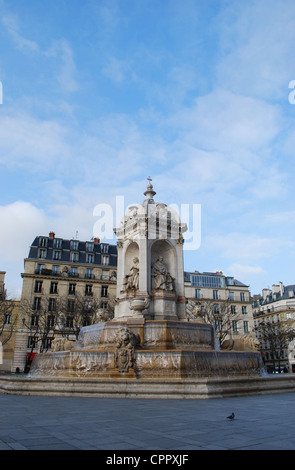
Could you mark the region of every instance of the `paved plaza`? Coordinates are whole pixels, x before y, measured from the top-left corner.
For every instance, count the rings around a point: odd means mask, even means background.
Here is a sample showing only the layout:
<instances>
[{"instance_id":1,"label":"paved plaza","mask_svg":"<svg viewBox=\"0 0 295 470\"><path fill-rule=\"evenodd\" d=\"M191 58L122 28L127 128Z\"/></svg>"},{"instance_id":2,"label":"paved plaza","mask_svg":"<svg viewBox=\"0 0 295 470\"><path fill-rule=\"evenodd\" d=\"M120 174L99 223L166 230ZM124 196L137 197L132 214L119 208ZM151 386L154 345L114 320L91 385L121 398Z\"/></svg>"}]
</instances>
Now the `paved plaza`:
<instances>
[{"instance_id":1,"label":"paved plaza","mask_svg":"<svg viewBox=\"0 0 295 470\"><path fill-rule=\"evenodd\" d=\"M0 394L0 450L96 450L129 450L132 456L132 451L143 450L181 451L190 450L225 450L229 449L244 450L295 450L295 393L201 400L110 399L94 398L26 396ZM232 421L227 420L227 416L233 412L236 418Z\"/></svg>"}]
</instances>

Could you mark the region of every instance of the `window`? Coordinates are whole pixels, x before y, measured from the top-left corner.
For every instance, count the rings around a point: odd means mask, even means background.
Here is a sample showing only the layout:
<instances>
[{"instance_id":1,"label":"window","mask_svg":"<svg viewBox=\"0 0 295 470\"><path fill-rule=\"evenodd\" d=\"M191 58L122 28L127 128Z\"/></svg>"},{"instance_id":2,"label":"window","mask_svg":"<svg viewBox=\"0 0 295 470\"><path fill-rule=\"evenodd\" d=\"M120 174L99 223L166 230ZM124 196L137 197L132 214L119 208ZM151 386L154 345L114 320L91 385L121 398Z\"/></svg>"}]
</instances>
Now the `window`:
<instances>
[{"instance_id":1,"label":"window","mask_svg":"<svg viewBox=\"0 0 295 470\"><path fill-rule=\"evenodd\" d=\"M245 302L245 293L243 292L240 293L240 298L241 302Z\"/></svg>"},{"instance_id":2,"label":"window","mask_svg":"<svg viewBox=\"0 0 295 470\"><path fill-rule=\"evenodd\" d=\"M94 247L94 243L92 242L86 242L86 251L91 252L93 252Z\"/></svg>"},{"instance_id":3,"label":"window","mask_svg":"<svg viewBox=\"0 0 295 470\"><path fill-rule=\"evenodd\" d=\"M201 290L199 289L195 289L195 297L196 299L200 299L201 297Z\"/></svg>"},{"instance_id":4,"label":"window","mask_svg":"<svg viewBox=\"0 0 295 470\"><path fill-rule=\"evenodd\" d=\"M68 294L71 295L75 295L76 289L76 284L74 283L70 283L69 285L69 289Z\"/></svg>"},{"instance_id":5,"label":"window","mask_svg":"<svg viewBox=\"0 0 295 470\"><path fill-rule=\"evenodd\" d=\"M94 261L94 254L91 254L87 253L86 256L86 263L93 263Z\"/></svg>"},{"instance_id":6,"label":"window","mask_svg":"<svg viewBox=\"0 0 295 470\"><path fill-rule=\"evenodd\" d=\"M48 311L50 312L54 311L55 313L56 309L56 298L50 298L48 302Z\"/></svg>"},{"instance_id":7,"label":"window","mask_svg":"<svg viewBox=\"0 0 295 470\"><path fill-rule=\"evenodd\" d=\"M214 314L219 314L220 312L219 308L219 304L214 304L213 306Z\"/></svg>"},{"instance_id":8,"label":"window","mask_svg":"<svg viewBox=\"0 0 295 470\"><path fill-rule=\"evenodd\" d=\"M109 245L107 244L101 244L101 253L108 253L109 251Z\"/></svg>"},{"instance_id":9,"label":"window","mask_svg":"<svg viewBox=\"0 0 295 470\"><path fill-rule=\"evenodd\" d=\"M47 252L46 249L42 248L41 247L38 251L38 258L45 259L46 257Z\"/></svg>"},{"instance_id":10,"label":"window","mask_svg":"<svg viewBox=\"0 0 295 470\"><path fill-rule=\"evenodd\" d=\"M62 239L60 239L54 238L53 241L53 247L56 248L61 249L62 245Z\"/></svg>"},{"instance_id":11,"label":"window","mask_svg":"<svg viewBox=\"0 0 295 470\"><path fill-rule=\"evenodd\" d=\"M214 300L218 300L218 290L213 290L213 298Z\"/></svg>"},{"instance_id":12,"label":"window","mask_svg":"<svg viewBox=\"0 0 295 470\"><path fill-rule=\"evenodd\" d=\"M70 274L71 277L78 277L77 268L78 267L71 267Z\"/></svg>"},{"instance_id":13,"label":"window","mask_svg":"<svg viewBox=\"0 0 295 470\"><path fill-rule=\"evenodd\" d=\"M79 260L79 252L74 252L74 251L70 253L70 258L71 262L78 262Z\"/></svg>"},{"instance_id":14,"label":"window","mask_svg":"<svg viewBox=\"0 0 295 470\"><path fill-rule=\"evenodd\" d=\"M242 314L245 314L243 315L247 314L247 307L246 306L242 306Z\"/></svg>"},{"instance_id":15,"label":"window","mask_svg":"<svg viewBox=\"0 0 295 470\"><path fill-rule=\"evenodd\" d=\"M33 308L33 310L37 310L37 311L41 309L41 298L39 297L34 297L33 304L32 310Z\"/></svg>"},{"instance_id":16,"label":"window","mask_svg":"<svg viewBox=\"0 0 295 470\"><path fill-rule=\"evenodd\" d=\"M91 268L87 268L86 271L86 278L89 279L93 279L94 277L93 273L93 269Z\"/></svg>"},{"instance_id":17,"label":"window","mask_svg":"<svg viewBox=\"0 0 295 470\"><path fill-rule=\"evenodd\" d=\"M51 282L50 290L50 294L58 294L58 282Z\"/></svg>"},{"instance_id":18,"label":"window","mask_svg":"<svg viewBox=\"0 0 295 470\"><path fill-rule=\"evenodd\" d=\"M108 295L108 286L102 286L101 289L101 297L107 297Z\"/></svg>"},{"instance_id":19,"label":"window","mask_svg":"<svg viewBox=\"0 0 295 470\"><path fill-rule=\"evenodd\" d=\"M249 333L249 322L247 321L245 321L243 322L244 326L244 333Z\"/></svg>"},{"instance_id":20,"label":"window","mask_svg":"<svg viewBox=\"0 0 295 470\"><path fill-rule=\"evenodd\" d=\"M54 315L49 315L47 318L47 326L48 328L52 328L54 327L55 317Z\"/></svg>"},{"instance_id":21,"label":"window","mask_svg":"<svg viewBox=\"0 0 295 470\"><path fill-rule=\"evenodd\" d=\"M5 313L5 317L4 324L8 325L9 323L10 325L11 317L11 313Z\"/></svg>"},{"instance_id":22,"label":"window","mask_svg":"<svg viewBox=\"0 0 295 470\"><path fill-rule=\"evenodd\" d=\"M108 303L106 302L101 302L100 307L102 309L107 309Z\"/></svg>"},{"instance_id":23,"label":"window","mask_svg":"<svg viewBox=\"0 0 295 470\"><path fill-rule=\"evenodd\" d=\"M215 319L215 331L218 331L216 332L220 331L221 327L221 323L219 319Z\"/></svg>"},{"instance_id":24,"label":"window","mask_svg":"<svg viewBox=\"0 0 295 470\"><path fill-rule=\"evenodd\" d=\"M30 349L37 347L36 346L37 339L35 337L29 336L28 339L27 348L31 348Z\"/></svg>"},{"instance_id":25,"label":"window","mask_svg":"<svg viewBox=\"0 0 295 470\"><path fill-rule=\"evenodd\" d=\"M61 256L62 252L59 250L54 250L53 253L53 259L56 260L61 260Z\"/></svg>"},{"instance_id":26,"label":"window","mask_svg":"<svg viewBox=\"0 0 295 470\"><path fill-rule=\"evenodd\" d=\"M44 349L46 350L51 348L51 344L53 340L53 338L46 338L44 341Z\"/></svg>"},{"instance_id":27,"label":"window","mask_svg":"<svg viewBox=\"0 0 295 470\"><path fill-rule=\"evenodd\" d=\"M199 274L201 275L191 275L191 286L207 287L216 288L221 288L225 287L225 278L216 276L203 275Z\"/></svg>"},{"instance_id":28,"label":"window","mask_svg":"<svg viewBox=\"0 0 295 470\"><path fill-rule=\"evenodd\" d=\"M39 281L37 280L35 281L34 292L37 293L41 293L42 291L42 287L43 281Z\"/></svg>"},{"instance_id":29,"label":"window","mask_svg":"<svg viewBox=\"0 0 295 470\"><path fill-rule=\"evenodd\" d=\"M234 301L234 292L229 292L229 299L230 301Z\"/></svg>"},{"instance_id":30,"label":"window","mask_svg":"<svg viewBox=\"0 0 295 470\"><path fill-rule=\"evenodd\" d=\"M71 250L78 250L79 245L79 241L77 240L71 240L70 245Z\"/></svg>"},{"instance_id":31,"label":"window","mask_svg":"<svg viewBox=\"0 0 295 470\"><path fill-rule=\"evenodd\" d=\"M31 327L37 327L38 325L38 315L32 315L31 318L31 324L30 322Z\"/></svg>"},{"instance_id":32,"label":"window","mask_svg":"<svg viewBox=\"0 0 295 470\"><path fill-rule=\"evenodd\" d=\"M42 247L47 247L47 237L39 237L39 246Z\"/></svg>"},{"instance_id":33,"label":"window","mask_svg":"<svg viewBox=\"0 0 295 470\"><path fill-rule=\"evenodd\" d=\"M236 313L236 306L235 305L231 305L231 314L235 315Z\"/></svg>"},{"instance_id":34,"label":"window","mask_svg":"<svg viewBox=\"0 0 295 470\"><path fill-rule=\"evenodd\" d=\"M237 320L233 320L232 323L232 329L234 333L238 332L238 322Z\"/></svg>"},{"instance_id":35,"label":"window","mask_svg":"<svg viewBox=\"0 0 295 470\"><path fill-rule=\"evenodd\" d=\"M52 268L52 275L58 275L59 273L59 265L53 265Z\"/></svg>"},{"instance_id":36,"label":"window","mask_svg":"<svg viewBox=\"0 0 295 470\"><path fill-rule=\"evenodd\" d=\"M42 274L43 269L44 271L45 265L43 264L38 264L36 272L36 274Z\"/></svg>"},{"instance_id":37,"label":"window","mask_svg":"<svg viewBox=\"0 0 295 470\"><path fill-rule=\"evenodd\" d=\"M108 265L109 263L109 256L107 255L102 255L102 264L104 265Z\"/></svg>"},{"instance_id":38,"label":"window","mask_svg":"<svg viewBox=\"0 0 295 470\"><path fill-rule=\"evenodd\" d=\"M85 289L85 295L87 296L89 296L93 295L92 289L92 285L90 284L86 284Z\"/></svg>"}]
</instances>

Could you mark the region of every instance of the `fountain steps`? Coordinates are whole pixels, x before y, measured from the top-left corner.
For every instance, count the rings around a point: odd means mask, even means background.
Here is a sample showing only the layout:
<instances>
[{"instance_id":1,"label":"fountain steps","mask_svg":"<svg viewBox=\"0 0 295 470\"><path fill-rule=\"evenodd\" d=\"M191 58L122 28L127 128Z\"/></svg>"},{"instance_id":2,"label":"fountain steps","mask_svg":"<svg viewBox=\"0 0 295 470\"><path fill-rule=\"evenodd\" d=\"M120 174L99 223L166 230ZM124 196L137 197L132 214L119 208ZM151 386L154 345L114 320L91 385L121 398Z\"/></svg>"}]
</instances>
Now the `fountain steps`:
<instances>
[{"instance_id":1,"label":"fountain steps","mask_svg":"<svg viewBox=\"0 0 295 470\"><path fill-rule=\"evenodd\" d=\"M30 395L65 396L94 397L101 398L184 399L197 399L220 398L264 394L295 392L295 377L289 375L257 377L250 376L240 377L184 379L150 379L122 378L114 379L84 378L70 378L46 377L39 378L16 376L0 376L0 393L9 394Z\"/></svg>"}]
</instances>

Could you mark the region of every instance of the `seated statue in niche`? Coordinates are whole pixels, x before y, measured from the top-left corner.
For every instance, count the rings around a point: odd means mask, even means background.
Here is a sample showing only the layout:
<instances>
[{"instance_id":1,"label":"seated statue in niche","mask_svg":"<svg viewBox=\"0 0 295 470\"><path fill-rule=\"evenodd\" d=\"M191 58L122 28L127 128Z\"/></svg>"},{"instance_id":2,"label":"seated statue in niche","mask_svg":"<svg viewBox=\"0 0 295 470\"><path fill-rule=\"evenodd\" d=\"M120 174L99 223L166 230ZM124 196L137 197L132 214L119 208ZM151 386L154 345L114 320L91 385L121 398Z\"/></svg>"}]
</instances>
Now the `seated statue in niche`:
<instances>
[{"instance_id":1,"label":"seated statue in niche","mask_svg":"<svg viewBox=\"0 0 295 470\"><path fill-rule=\"evenodd\" d=\"M133 260L133 265L130 269L129 274L126 274L125 277L122 288L122 291L126 292L133 289L137 290L139 286L139 268L138 266L139 260L136 256Z\"/></svg>"},{"instance_id":2,"label":"seated statue in niche","mask_svg":"<svg viewBox=\"0 0 295 470\"><path fill-rule=\"evenodd\" d=\"M159 290L164 290L173 291L174 289L174 279L168 271L164 263L163 262L163 258L161 257L160 256L154 264L153 262L152 269L153 285L154 289Z\"/></svg>"}]
</instances>

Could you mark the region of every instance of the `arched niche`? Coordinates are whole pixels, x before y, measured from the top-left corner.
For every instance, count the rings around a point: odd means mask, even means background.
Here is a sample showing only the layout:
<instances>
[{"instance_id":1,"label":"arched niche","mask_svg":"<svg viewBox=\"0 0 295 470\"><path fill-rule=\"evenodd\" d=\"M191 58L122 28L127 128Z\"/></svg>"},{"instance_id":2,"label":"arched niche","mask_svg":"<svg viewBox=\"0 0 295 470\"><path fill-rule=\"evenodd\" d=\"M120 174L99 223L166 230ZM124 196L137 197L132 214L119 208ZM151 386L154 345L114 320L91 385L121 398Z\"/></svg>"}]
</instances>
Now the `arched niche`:
<instances>
[{"instance_id":1,"label":"arched niche","mask_svg":"<svg viewBox=\"0 0 295 470\"><path fill-rule=\"evenodd\" d=\"M124 267L125 265L124 273L125 275L129 273L130 270L134 263L134 259L137 258L139 258L139 247L137 243L135 242L131 242L127 247L125 252Z\"/></svg>"},{"instance_id":2,"label":"arched niche","mask_svg":"<svg viewBox=\"0 0 295 470\"><path fill-rule=\"evenodd\" d=\"M155 240L151 247L151 263L152 265L156 262L158 258L163 258L163 262L172 277L176 279L176 255L174 246L167 240Z\"/></svg>"}]
</instances>

